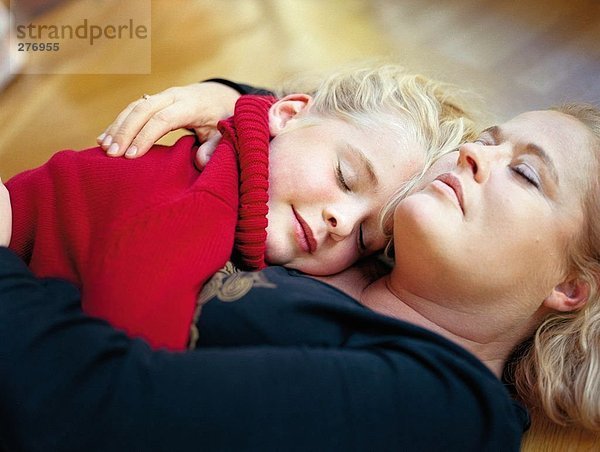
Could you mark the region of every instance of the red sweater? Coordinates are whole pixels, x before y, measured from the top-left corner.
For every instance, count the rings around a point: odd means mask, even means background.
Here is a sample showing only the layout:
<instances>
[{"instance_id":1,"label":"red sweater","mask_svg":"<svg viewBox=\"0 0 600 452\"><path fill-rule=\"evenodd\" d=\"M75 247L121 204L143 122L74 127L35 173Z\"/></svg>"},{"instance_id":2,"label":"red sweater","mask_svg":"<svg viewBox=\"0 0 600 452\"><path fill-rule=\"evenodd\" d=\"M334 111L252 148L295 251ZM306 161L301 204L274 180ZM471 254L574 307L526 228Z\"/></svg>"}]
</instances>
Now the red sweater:
<instances>
[{"instance_id":1,"label":"red sweater","mask_svg":"<svg viewBox=\"0 0 600 452\"><path fill-rule=\"evenodd\" d=\"M95 148L80 152L68 151L59 152L40 168L21 173L7 182L13 209L13 235L10 247L20 255L37 275L65 278L81 287L83 307L89 314L103 318L133 336L141 336L157 347L185 349L197 295L202 286L231 256L235 241L239 263L254 270L263 267L267 224L268 157L269 135L267 112L274 99L260 96L244 96L237 102L234 116L219 125L224 137L204 170L199 172L192 162L197 149L194 136L185 136L169 147L156 145L143 159L107 158L101 149Z\"/></svg>"}]
</instances>

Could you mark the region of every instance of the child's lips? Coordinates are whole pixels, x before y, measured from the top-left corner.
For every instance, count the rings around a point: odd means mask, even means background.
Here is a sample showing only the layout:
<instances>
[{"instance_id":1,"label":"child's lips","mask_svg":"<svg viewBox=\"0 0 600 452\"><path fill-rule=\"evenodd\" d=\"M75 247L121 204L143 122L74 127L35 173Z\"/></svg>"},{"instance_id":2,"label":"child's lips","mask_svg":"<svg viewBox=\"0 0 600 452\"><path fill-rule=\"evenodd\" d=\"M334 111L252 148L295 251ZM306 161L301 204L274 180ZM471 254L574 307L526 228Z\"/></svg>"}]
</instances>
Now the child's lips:
<instances>
[{"instance_id":1,"label":"child's lips","mask_svg":"<svg viewBox=\"0 0 600 452\"><path fill-rule=\"evenodd\" d=\"M297 212L292 205L292 210L297 221L298 228L296 228L296 236L299 242L300 246L304 251L312 254L317 248L317 243L314 237L312 230L308 224L298 212Z\"/></svg>"}]
</instances>

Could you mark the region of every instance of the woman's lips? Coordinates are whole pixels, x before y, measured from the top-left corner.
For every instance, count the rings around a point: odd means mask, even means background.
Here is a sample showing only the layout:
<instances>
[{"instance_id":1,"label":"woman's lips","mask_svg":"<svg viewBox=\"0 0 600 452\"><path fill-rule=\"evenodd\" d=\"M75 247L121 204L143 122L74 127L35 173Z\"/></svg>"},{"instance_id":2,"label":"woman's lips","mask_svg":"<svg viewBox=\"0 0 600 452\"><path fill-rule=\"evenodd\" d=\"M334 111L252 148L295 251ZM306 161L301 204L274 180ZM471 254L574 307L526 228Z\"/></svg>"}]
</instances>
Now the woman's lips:
<instances>
[{"instance_id":1,"label":"woman's lips","mask_svg":"<svg viewBox=\"0 0 600 452\"><path fill-rule=\"evenodd\" d=\"M454 174L450 173L444 173L437 177L435 181L438 181L450 188L464 216L464 203L462 185L459 179Z\"/></svg>"},{"instance_id":2,"label":"woman's lips","mask_svg":"<svg viewBox=\"0 0 600 452\"><path fill-rule=\"evenodd\" d=\"M297 211L296 211L292 205L292 210L297 221L296 237L300 246L305 252L312 253L316 250L317 244L312 231L310 227L307 223Z\"/></svg>"}]
</instances>

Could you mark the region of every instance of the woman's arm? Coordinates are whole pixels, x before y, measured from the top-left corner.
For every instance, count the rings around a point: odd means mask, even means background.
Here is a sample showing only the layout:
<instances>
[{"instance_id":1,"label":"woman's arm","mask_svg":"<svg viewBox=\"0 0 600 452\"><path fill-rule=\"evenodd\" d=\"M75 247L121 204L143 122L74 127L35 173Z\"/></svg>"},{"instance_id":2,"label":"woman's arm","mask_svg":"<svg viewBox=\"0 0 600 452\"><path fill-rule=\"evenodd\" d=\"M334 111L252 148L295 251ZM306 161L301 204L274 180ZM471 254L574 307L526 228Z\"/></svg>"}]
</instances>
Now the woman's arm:
<instances>
[{"instance_id":1,"label":"woman's arm","mask_svg":"<svg viewBox=\"0 0 600 452\"><path fill-rule=\"evenodd\" d=\"M219 135L216 126L219 120L227 118L233 114L234 104L241 94L271 94L266 90L221 79L211 79L204 82L170 88L156 94L135 100L126 107L98 138L98 142L109 155L117 157L125 155L130 158L143 156L155 142L170 131L182 128L192 129L202 142Z\"/></svg>"},{"instance_id":2,"label":"woman's arm","mask_svg":"<svg viewBox=\"0 0 600 452\"><path fill-rule=\"evenodd\" d=\"M0 247L0 439L0 449L36 451L179 450L339 450L518 450L522 428L508 408L475 384L468 372L447 380L454 364L442 369L424 364L422 359L398 350L365 346L342 348L270 347L208 348L186 353L152 352L144 342L128 338L102 321L84 316L79 307L79 294L72 286L57 280L37 280L9 250Z\"/></svg>"},{"instance_id":3,"label":"woman's arm","mask_svg":"<svg viewBox=\"0 0 600 452\"><path fill-rule=\"evenodd\" d=\"M107 451L112 450L183 451L195 447L204 450L364 450L382 444L382 426L373 425L373 435L361 426L361 422L374 418L371 414L389 410L381 396L375 393L366 398L361 394L377 376L377 370L386 363L375 356L369 358L371 365L361 366L363 375L350 379L344 378L344 370L354 364L344 359L345 352L277 348L207 349L186 353L151 352L142 341L130 340L104 323L84 316L78 308L78 294L70 285L57 281L38 281L4 249L0 249L0 395L0 436L7 450ZM357 391L355 402L349 392ZM365 380L359 386L353 379Z\"/></svg>"}]
</instances>

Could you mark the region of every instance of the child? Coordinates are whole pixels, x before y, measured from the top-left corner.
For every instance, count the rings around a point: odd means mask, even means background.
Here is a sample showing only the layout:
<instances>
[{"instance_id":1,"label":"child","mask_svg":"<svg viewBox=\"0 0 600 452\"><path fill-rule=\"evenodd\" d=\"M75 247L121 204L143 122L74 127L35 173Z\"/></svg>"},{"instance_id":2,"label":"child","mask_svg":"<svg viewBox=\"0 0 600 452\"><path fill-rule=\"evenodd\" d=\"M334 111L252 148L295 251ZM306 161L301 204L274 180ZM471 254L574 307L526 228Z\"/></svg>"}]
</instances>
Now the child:
<instances>
[{"instance_id":1,"label":"child","mask_svg":"<svg viewBox=\"0 0 600 452\"><path fill-rule=\"evenodd\" d=\"M405 72L395 65L337 73L324 80L314 94L293 94L279 99L247 95L238 100L233 117L219 124L223 138L203 172L197 171L192 162L197 145L193 137L182 137L173 147L156 146L149 156L137 160L108 159L98 147L83 152L61 151L42 167L17 175L7 183L14 210L12 247L39 276L63 277L81 286L84 310L146 340L154 347L185 348L197 296L203 284L233 255L236 263L248 269L260 269L268 263L288 266L315 275L333 274L351 265L358 259L383 248L386 242L378 221L380 210L389 197L439 154L457 146L472 130L463 110L453 104L449 87ZM111 303L117 296L128 303Z\"/></svg>"}]
</instances>

